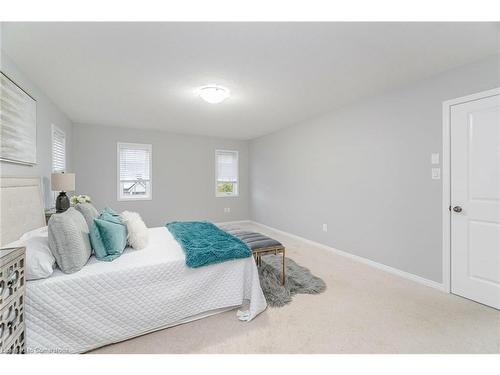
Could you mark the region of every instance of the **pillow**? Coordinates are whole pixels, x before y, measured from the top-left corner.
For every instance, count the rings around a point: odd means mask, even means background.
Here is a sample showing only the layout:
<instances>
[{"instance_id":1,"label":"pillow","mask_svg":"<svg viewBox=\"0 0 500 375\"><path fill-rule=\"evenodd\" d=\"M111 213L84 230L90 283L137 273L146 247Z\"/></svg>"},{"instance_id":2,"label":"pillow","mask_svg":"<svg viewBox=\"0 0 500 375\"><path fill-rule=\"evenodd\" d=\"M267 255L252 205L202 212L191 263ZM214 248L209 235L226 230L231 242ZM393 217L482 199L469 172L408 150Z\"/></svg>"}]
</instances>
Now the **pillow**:
<instances>
[{"instance_id":1,"label":"pillow","mask_svg":"<svg viewBox=\"0 0 500 375\"><path fill-rule=\"evenodd\" d=\"M97 259L105 261L112 261L121 255L127 244L127 229L118 215L110 209L105 208L101 213L98 218L94 219L90 234L91 242Z\"/></svg>"},{"instance_id":2,"label":"pillow","mask_svg":"<svg viewBox=\"0 0 500 375\"><path fill-rule=\"evenodd\" d=\"M131 247L137 250L145 248L148 244L149 238L149 233L148 229L139 214L135 212L124 211L120 216L125 224L127 228L128 234L128 242Z\"/></svg>"},{"instance_id":3,"label":"pillow","mask_svg":"<svg viewBox=\"0 0 500 375\"><path fill-rule=\"evenodd\" d=\"M93 224L93 220L99 216L99 214L96 208L90 203L79 203L74 206L76 210L80 212L83 216L88 226L90 232L90 230Z\"/></svg>"},{"instance_id":4,"label":"pillow","mask_svg":"<svg viewBox=\"0 0 500 375\"><path fill-rule=\"evenodd\" d=\"M47 237L48 235L48 227L46 226L44 226L25 233L20 237L20 240L26 240L34 236L43 236Z\"/></svg>"},{"instance_id":5,"label":"pillow","mask_svg":"<svg viewBox=\"0 0 500 375\"><path fill-rule=\"evenodd\" d=\"M94 219L98 218L99 214L96 208L90 203L80 203L75 205L75 209L77 209L84 217L87 223L89 229L89 233L92 234L93 230L94 223ZM110 214L117 214L110 208L106 207L102 212L107 212ZM90 235L90 241L93 252L95 252L95 247L92 241L92 235Z\"/></svg>"},{"instance_id":6,"label":"pillow","mask_svg":"<svg viewBox=\"0 0 500 375\"><path fill-rule=\"evenodd\" d=\"M113 216L119 216L119 214L111 208L109 207L105 207L102 211L101 213L107 213Z\"/></svg>"},{"instance_id":7,"label":"pillow","mask_svg":"<svg viewBox=\"0 0 500 375\"><path fill-rule=\"evenodd\" d=\"M5 246L8 247L26 247L26 280L35 280L49 277L53 272L55 263L55 259L49 248L47 226L34 231L28 232L23 235L20 240L11 243Z\"/></svg>"},{"instance_id":8,"label":"pillow","mask_svg":"<svg viewBox=\"0 0 500 375\"><path fill-rule=\"evenodd\" d=\"M115 224L119 224L123 225L124 224L122 220L119 215L115 213L111 213L109 210L105 209L101 212L101 213L98 218L99 219L115 223Z\"/></svg>"},{"instance_id":9,"label":"pillow","mask_svg":"<svg viewBox=\"0 0 500 375\"><path fill-rule=\"evenodd\" d=\"M60 269L65 273L73 273L79 271L87 262L91 254L91 250L89 234L89 229L82 214L71 206L66 212L53 214L49 220L48 227L48 237L49 247Z\"/></svg>"}]
</instances>

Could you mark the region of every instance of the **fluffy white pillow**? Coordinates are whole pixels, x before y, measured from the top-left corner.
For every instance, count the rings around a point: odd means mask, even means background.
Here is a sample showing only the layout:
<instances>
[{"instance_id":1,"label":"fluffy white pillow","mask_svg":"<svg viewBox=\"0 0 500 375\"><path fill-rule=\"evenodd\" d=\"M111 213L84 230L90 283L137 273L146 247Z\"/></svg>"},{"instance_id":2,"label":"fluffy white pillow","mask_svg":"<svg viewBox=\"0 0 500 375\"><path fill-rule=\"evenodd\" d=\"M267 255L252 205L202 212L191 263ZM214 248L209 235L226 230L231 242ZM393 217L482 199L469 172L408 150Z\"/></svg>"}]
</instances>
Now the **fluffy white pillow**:
<instances>
[{"instance_id":1,"label":"fluffy white pillow","mask_svg":"<svg viewBox=\"0 0 500 375\"><path fill-rule=\"evenodd\" d=\"M148 244L149 240L149 234L148 229L138 213L128 211L124 211L120 215L127 228L128 234L128 242L131 247L137 250L145 248Z\"/></svg>"},{"instance_id":2,"label":"fluffy white pillow","mask_svg":"<svg viewBox=\"0 0 500 375\"><path fill-rule=\"evenodd\" d=\"M48 239L47 226L33 231L25 233L20 240L11 243L6 247L18 247L22 246L26 247L26 280L34 280L49 277L53 272L55 264L55 259L49 248Z\"/></svg>"}]
</instances>

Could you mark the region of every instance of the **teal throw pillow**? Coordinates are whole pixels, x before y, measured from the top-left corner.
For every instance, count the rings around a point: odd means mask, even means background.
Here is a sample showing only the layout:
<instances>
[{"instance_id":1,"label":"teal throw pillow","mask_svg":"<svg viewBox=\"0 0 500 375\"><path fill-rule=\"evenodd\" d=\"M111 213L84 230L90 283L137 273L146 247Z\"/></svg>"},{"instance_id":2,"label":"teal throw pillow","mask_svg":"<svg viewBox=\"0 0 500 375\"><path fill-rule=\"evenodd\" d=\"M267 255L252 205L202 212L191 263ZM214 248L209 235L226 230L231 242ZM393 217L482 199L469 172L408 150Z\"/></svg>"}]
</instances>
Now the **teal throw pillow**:
<instances>
[{"instance_id":1,"label":"teal throw pillow","mask_svg":"<svg viewBox=\"0 0 500 375\"><path fill-rule=\"evenodd\" d=\"M110 209L104 209L98 218L94 219L90 234L91 241L94 252L97 259L105 261L112 261L121 255L127 244L127 228L119 216Z\"/></svg>"}]
</instances>

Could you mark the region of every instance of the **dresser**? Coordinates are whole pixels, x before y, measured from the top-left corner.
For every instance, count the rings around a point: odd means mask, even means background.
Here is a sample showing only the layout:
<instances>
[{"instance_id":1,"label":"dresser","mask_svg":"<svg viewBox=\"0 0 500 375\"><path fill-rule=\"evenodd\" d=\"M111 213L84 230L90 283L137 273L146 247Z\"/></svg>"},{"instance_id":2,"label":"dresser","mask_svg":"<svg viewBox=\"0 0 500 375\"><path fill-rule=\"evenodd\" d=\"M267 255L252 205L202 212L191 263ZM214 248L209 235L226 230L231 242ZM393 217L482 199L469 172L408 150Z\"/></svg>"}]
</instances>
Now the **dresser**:
<instances>
[{"instance_id":1,"label":"dresser","mask_svg":"<svg viewBox=\"0 0 500 375\"><path fill-rule=\"evenodd\" d=\"M24 310L25 302L25 247L15 248L0 249L0 353L16 354L21 353L25 353L25 333Z\"/></svg>"}]
</instances>

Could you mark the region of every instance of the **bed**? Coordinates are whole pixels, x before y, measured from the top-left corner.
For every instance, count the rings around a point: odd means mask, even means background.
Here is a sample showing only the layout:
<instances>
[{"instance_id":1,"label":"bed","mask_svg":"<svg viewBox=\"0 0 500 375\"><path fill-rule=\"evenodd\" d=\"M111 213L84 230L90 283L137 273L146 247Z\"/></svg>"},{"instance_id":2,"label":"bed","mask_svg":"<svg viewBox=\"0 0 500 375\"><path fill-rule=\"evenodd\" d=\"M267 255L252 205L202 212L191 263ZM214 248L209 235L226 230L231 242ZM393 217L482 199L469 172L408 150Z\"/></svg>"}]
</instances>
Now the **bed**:
<instances>
[{"instance_id":1,"label":"bed","mask_svg":"<svg viewBox=\"0 0 500 375\"><path fill-rule=\"evenodd\" d=\"M123 255L112 262L101 262L92 257L83 269L73 274L64 274L57 268L49 278L27 282L25 315L27 351L49 353L79 353L161 329L209 316L220 312L238 308L237 316L240 320L250 321L267 307L261 288L257 269L252 257L225 262L195 269L188 268L185 264L184 251L165 227L150 228L150 243L147 248L140 250L126 249ZM29 225L23 224L20 232L10 224L17 215L43 217L43 212L35 211L34 207L40 209L39 203L33 204L36 195L41 198L39 179L2 179L2 216L1 231L3 244L26 231L45 225L43 221L32 220ZM16 192L11 188L21 183L32 196L24 200L27 204L17 204L4 213L4 196L12 197Z\"/></svg>"}]
</instances>

